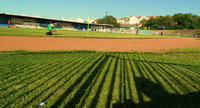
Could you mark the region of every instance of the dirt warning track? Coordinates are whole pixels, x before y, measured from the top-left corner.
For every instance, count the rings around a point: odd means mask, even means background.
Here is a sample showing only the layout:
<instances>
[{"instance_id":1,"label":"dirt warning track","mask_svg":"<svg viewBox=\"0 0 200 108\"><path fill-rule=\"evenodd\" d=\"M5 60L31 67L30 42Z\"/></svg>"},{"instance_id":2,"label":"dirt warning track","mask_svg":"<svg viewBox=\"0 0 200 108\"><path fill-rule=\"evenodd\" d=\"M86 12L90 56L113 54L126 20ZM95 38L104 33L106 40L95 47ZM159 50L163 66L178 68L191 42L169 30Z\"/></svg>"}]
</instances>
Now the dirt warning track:
<instances>
[{"instance_id":1,"label":"dirt warning track","mask_svg":"<svg viewBox=\"0 0 200 108\"><path fill-rule=\"evenodd\" d=\"M38 51L47 50L85 50L106 51L138 51L153 52L157 52L161 50L170 49L181 48L200 47L200 40L195 39L191 38L182 38L162 39L111 39L91 38L61 38L55 37L57 38L49 37L25 37L5 36L0 36L0 49L1 51L10 50L21 50L21 49Z\"/></svg>"}]
</instances>

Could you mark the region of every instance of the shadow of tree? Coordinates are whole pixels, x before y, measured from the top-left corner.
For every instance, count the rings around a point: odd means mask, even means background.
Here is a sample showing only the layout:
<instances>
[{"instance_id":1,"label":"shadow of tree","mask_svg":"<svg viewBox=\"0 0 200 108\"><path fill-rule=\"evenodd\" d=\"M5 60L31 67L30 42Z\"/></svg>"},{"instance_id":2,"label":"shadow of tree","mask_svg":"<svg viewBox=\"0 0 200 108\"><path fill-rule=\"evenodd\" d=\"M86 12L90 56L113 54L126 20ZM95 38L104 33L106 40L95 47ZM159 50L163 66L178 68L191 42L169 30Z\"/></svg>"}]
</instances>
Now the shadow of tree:
<instances>
[{"instance_id":1,"label":"shadow of tree","mask_svg":"<svg viewBox=\"0 0 200 108\"><path fill-rule=\"evenodd\" d=\"M166 91L163 88L163 87L158 84L155 83L150 81L150 80L143 78L135 78L136 86L138 90L138 93L142 93L144 94L152 100L148 102L142 102L138 104L135 103L131 100L125 100L124 103L117 103L113 104L113 108L150 108L199 108L200 106L200 92L197 92L185 94L184 95L178 94L170 94Z\"/></svg>"}]
</instances>

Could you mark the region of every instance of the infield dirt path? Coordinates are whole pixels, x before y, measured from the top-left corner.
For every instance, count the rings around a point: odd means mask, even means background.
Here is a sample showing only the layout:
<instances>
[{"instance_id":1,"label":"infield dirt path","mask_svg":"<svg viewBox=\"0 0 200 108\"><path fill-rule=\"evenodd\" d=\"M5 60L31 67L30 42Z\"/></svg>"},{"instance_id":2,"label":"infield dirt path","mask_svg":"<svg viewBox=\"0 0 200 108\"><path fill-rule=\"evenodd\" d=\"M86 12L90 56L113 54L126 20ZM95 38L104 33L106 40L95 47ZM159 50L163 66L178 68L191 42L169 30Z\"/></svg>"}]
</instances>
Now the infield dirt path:
<instances>
[{"instance_id":1,"label":"infield dirt path","mask_svg":"<svg viewBox=\"0 0 200 108\"><path fill-rule=\"evenodd\" d=\"M24 37L4 36L0 36L0 50L19 50L21 49L38 51L45 50L85 50L106 51L137 51L154 52L158 52L161 50L170 49L181 48L200 47L200 40L198 40L191 38L183 38L163 39L110 39L90 38L62 38L42 37Z\"/></svg>"}]
</instances>

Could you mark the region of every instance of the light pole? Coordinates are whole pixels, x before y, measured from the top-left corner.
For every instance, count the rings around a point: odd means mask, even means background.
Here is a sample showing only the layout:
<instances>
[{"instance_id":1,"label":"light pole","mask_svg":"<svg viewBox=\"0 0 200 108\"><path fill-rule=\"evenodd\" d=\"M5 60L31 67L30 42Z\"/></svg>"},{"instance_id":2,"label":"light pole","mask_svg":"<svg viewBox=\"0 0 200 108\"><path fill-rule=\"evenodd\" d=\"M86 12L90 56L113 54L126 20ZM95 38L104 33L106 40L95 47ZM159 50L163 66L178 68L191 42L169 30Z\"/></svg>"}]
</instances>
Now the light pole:
<instances>
[{"instance_id":1,"label":"light pole","mask_svg":"<svg viewBox=\"0 0 200 108\"><path fill-rule=\"evenodd\" d=\"M89 16L88 18L88 25L87 29L88 27L87 32L87 37L89 34Z\"/></svg>"}]
</instances>

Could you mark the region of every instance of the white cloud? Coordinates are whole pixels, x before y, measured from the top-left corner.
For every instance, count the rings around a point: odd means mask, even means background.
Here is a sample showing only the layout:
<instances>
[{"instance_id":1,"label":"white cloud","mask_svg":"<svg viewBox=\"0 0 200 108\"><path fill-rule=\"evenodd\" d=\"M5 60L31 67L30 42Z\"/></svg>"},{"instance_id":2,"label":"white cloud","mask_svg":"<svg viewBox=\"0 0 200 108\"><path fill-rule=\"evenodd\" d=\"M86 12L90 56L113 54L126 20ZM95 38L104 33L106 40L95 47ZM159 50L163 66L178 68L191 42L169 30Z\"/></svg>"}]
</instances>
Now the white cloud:
<instances>
[{"instance_id":1,"label":"white cloud","mask_svg":"<svg viewBox=\"0 0 200 108\"><path fill-rule=\"evenodd\" d=\"M70 19L67 21L74 21L76 20Z\"/></svg>"},{"instance_id":2,"label":"white cloud","mask_svg":"<svg viewBox=\"0 0 200 108\"><path fill-rule=\"evenodd\" d=\"M22 13L22 16L26 16L26 14L24 13Z\"/></svg>"},{"instance_id":3,"label":"white cloud","mask_svg":"<svg viewBox=\"0 0 200 108\"><path fill-rule=\"evenodd\" d=\"M64 18L59 19L65 21L67 20Z\"/></svg>"},{"instance_id":4,"label":"white cloud","mask_svg":"<svg viewBox=\"0 0 200 108\"><path fill-rule=\"evenodd\" d=\"M85 21L83 19L79 18L75 21L78 22L84 23L83 22Z\"/></svg>"},{"instance_id":5,"label":"white cloud","mask_svg":"<svg viewBox=\"0 0 200 108\"><path fill-rule=\"evenodd\" d=\"M41 16L36 15L31 17L38 17L39 18Z\"/></svg>"}]
</instances>

